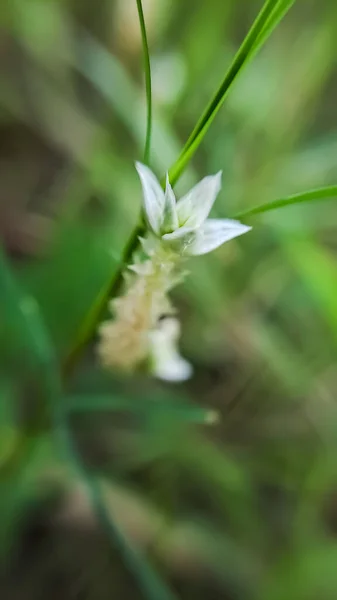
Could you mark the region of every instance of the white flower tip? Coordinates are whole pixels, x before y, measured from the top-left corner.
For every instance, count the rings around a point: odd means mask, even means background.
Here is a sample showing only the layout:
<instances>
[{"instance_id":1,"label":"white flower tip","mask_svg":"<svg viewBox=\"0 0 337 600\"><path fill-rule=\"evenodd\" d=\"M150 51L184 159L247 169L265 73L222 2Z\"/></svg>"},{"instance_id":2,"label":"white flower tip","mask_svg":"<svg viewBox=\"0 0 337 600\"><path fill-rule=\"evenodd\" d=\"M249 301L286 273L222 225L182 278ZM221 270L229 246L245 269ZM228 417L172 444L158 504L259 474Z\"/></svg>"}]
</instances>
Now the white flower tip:
<instances>
[{"instance_id":1,"label":"white flower tip","mask_svg":"<svg viewBox=\"0 0 337 600\"><path fill-rule=\"evenodd\" d=\"M242 235L246 233L247 233L252 230L252 226L249 226L244 224L239 221L236 221L238 229L238 235Z\"/></svg>"},{"instance_id":2,"label":"white flower tip","mask_svg":"<svg viewBox=\"0 0 337 600\"><path fill-rule=\"evenodd\" d=\"M144 186L144 183L150 184L153 180L157 181L156 177L150 168L146 165L138 161L135 161L135 166L142 183ZM159 186L159 182L157 182L158 184Z\"/></svg>"},{"instance_id":3,"label":"white flower tip","mask_svg":"<svg viewBox=\"0 0 337 600\"><path fill-rule=\"evenodd\" d=\"M175 195L173 191L173 189L170 183L169 177L169 173L167 171L166 173L166 177L165 182L166 180L165 189L165 197L171 197L172 200L173 198L173 202L174 206L176 204L176 200Z\"/></svg>"},{"instance_id":4,"label":"white flower tip","mask_svg":"<svg viewBox=\"0 0 337 600\"><path fill-rule=\"evenodd\" d=\"M153 269L151 261L148 260L148 261L141 263L132 264L128 266L128 269L137 274L137 275L146 276L152 274Z\"/></svg>"},{"instance_id":5,"label":"white flower tip","mask_svg":"<svg viewBox=\"0 0 337 600\"><path fill-rule=\"evenodd\" d=\"M172 383L176 382L176 383L188 380L193 374L193 369L190 363L178 355L175 360L167 361L164 363L157 365L153 373L157 378Z\"/></svg>"},{"instance_id":6,"label":"white flower tip","mask_svg":"<svg viewBox=\"0 0 337 600\"><path fill-rule=\"evenodd\" d=\"M224 171L220 170L213 176L219 184L221 188L222 182L222 176L223 172Z\"/></svg>"},{"instance_id":7,"label":"white flower tip","mask_svg":"<svg viewBox=\"0 0 337 600\"><path fill-rule=\"evenodd\" d=\"M251 230L251 227L243 224L238 221L229 219L208 219L201 228L200 227L194 240L186 247L185 252L188 255L194 256L208 253L220 246L224 243L244 234Z\"/></svg>"},{"instance_id":8,"label":"white flower tip","mask_svg":"<svg viewBox=\"0 0 337 600\"><path fill-rule=\"evenodd\" d=\"M214 187L213 189L214 201L221 189L222 185L222 169L215 174L209 177L209 178L211 189L213 185Z\"/></svg>"},{"instance_id":9,"label":"white flower tip","mask_svg":"<svg viewBox=\"0 0 337 600\"><path fill-rule=\"evenodd\" d=\"M138 161L135 161L135 165L138 172L141 171L142 171L143 168L147 168L144 164Z\"/></svg>"},{"instance_id":10,"label":"white flower tip","mask_svg":"<svg viewBox=\"0 0 337 600\"><path fill-rule=\"evenodd\" d=\"M173 382L185 381L191 377L193 370L191 364L180 355L177 348L177 342L180 332L180 323L176 318L170 317L160 322L157 329L151 333L150 338L151 345L152 373L155 377L166 381Z\"/></svg>"},{"instance_id":11,"label":"white flower tip","mask_svg":"<svg viewBox=\"0 0 337 600\"><path fill-rule=\"evenodd\" d=\"M166 175L165 200L163 221L161 230L161 234L163 234L174 231L178 228L179 224L176 208L176 200L174 192L171 185L170 185L168 172Z\"/></svg>"},{"instance_id":12,"label":"white flower tip","mask_svg":"<svg viewBox=\"0 0 337 600\"><path fill-rule=\"evenodd\" d=\"M159 235L161 226L163 221L165 200L164 193L158 180L150 168L140 162L136 162L136 168L140 178L143 194L143 206L146 219L151 230L157 235Z\"/></svg>"},{"instance_id":13,"label":"white flower tip","mask_svg":"<svg viewBox=\"0 0 337 600\"><path fill-rule=\"evenodd\" d=\"M214 186L214 192L213 190L214 198L214 199L219 192L222 186L222 175L223 171L219 170L218 172L213 175L210 175L205 178L208 182L210 186Z\"/></svg>"},{"instance_id":14,"label":"white flower tip","mask_svg":"<svg viewBox=\"0 0 337 600\"><path fill-rule=\"evenodd\" d=\"M221 183L222 171L220 171L214 175L210 175L205 177L190 190L177 204L177 212L180 226L190 227L197 229L205 222L219 192L221 188Z\"/></svg>"},{"instance_id":15,"label":"white flower tip","mask_svg":"<svg viewBox=\"0 0 337 600\"><path fill-rule=\"evenodd\" d=\"M135 161L135 166L138 174L142 182L142 176L143 178L146 174L147 167L138 161Z\"/></svg>"}]
</instances>

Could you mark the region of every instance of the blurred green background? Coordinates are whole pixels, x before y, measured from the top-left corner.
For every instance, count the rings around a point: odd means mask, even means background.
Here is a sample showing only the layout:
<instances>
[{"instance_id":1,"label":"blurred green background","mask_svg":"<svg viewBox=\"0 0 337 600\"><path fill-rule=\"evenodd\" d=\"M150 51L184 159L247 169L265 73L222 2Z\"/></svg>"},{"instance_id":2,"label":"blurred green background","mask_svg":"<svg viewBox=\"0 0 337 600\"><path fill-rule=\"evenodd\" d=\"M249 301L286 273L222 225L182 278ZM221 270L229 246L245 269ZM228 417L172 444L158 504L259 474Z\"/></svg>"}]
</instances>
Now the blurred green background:
<instances>
[{"instance_id":1,"label":"blurred green background","mask_svg":"<svg viewBox=\"0 0 337 600\"><path fill-rule=\"evenodd\" d=\"M183 324L182 349L195 368L194 378L184 385L166 386L141 374L128 379L100 372L91 342L60 389L59 372L81 330L86 315L117 270L124 245L138 219L141 193L133 161L142 159L146 120L142 46L135 0L4 0L1 6L0 61L2 69L0 100L0 233L7 260L1 266L0 313L0 547L3 567L0 583L1 598L13 599L147 597L117 543L111 546L95 519L87 489L68 454L74 450L101 488L110 517L125 534L127 553L147 555L156 572L180 598L334 600L337 595L336 433L337 278L336 201L298 205L248 219L254 231L208 255L191 261L189 278L173 292ZM205 175L223 169L223 185L213 215L226 218L257 204L337 181L337 8L335 0L299 0L238 80L176 189L180 194ZM154 112L151 167L161 177L177 156L261 6L259 0L148 0L143 2L151 55ZM72 411L69 427L75 447L63 453L62 424L51 423L50 399ZM209 423L213 409L218 413L217 423ZM158 589L153 598L166 598Z\"/></svg>"}]
</instances>

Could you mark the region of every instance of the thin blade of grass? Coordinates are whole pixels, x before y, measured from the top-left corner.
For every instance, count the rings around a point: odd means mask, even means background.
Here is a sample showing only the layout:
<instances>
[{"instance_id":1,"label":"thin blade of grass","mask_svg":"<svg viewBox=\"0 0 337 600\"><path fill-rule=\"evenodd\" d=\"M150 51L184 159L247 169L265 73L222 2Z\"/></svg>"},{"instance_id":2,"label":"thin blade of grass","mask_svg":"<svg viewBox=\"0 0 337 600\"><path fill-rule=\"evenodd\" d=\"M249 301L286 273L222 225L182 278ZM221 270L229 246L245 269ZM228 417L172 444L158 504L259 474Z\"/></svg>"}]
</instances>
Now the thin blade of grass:
<instances>
[{"instance_id":1,"label":"thin blade of grass","mask_svg":"<svg viewBox=\"0 0 337 600\"><path fill-rule=\"evenodd\" d=\"M143 232L143 226L142 224L133 230L125 246L119 267L103 288L101 288L95 300L90 306L84 319L82 325L79 329L73 345L69 350L64 359L62 368L63 376L66 377L71 373L81 352L85 345L93 336L98 322L107 303L109 298L114 296L118 291L122 282L124 271L129 262L129 260L138 245L139 239Z\"/></svg>"},{"instance_id":2,"label":"thin blade of grass","mask_svg":"<svg viewBox=\"0 0 337 600\"><path fill-rule=\"evenodd\" d=\"M267 0L264 4L262 8L229 67L222 82L200 118L183 148L179 157L169 171L170 180L173 185L176 182L197 149L223 103L232 85L244 68L266 41L269 36L296 0Z\"/></svg>"},{"instance_id":3,"label":"thin blade of grass","mask_svg":"<svg viewBox=\"0 0 337 600\"><path fill-rule=\"evenodd\" d=\"M244 219L251 216L267 212L281 208L306 202L321 201L323 200L337 198L337 185L333 185L331 186L323 187L292 195L259 205L240 212L235 215L235 218Z\"/></svg>"},{"instance_id":4,"label":"thin blade of grass","mask_svg":"<svg viewBox=\"0 0 337 600\"><path fill-rule=\"evenodd\" d=\"M137 6L139 18L144 58L144 69L146 90L147 108L147 115L146 136L144 152L144 161L147 165L149 163L151 139L152 127L152 93L151 72L149 48L148 43L143 9L141 0L137 0Z\"/></svg>"},{"instance_id":5,"label":"thin blade of grass","mask_svg":"<svg viewBox=\"0 0 337 600\"><path fill-rule=\"evenodd\" d=\"M254 51L258 51L259 48L263 45L266 40L284 17L288 11L292 6L296 0L279 0L279 2L271 13L265 25L254 46Z\"/></svg>"},{"instance_id":6,"label":"thin blade of grass","mask_svg":"<svg viewBox=\"0 0 337 600\"><path fill-rule=\"evenodd\" d=\"M211 424L217 421L218 416L216 411L193 404L188 404L184 398L178 398L175 396L174 400L170 400L157 394L150 398L144 397L135 399L111 394L107 395L87 395L72 395L64 399L65 406L68 413L84 413L102 411L117 411L134 413L139 415L148 416L158 416L171 417L177 421L196 424Z\"/></svg>"}]
</instances>

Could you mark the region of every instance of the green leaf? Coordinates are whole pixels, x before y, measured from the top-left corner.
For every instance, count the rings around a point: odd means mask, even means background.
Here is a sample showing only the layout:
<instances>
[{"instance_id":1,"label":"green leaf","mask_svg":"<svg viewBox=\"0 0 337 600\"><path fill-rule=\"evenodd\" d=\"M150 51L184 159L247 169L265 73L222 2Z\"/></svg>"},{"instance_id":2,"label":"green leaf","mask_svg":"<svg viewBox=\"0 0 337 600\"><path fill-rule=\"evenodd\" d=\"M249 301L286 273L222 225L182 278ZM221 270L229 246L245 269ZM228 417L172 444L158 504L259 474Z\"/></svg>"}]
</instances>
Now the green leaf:
<instances>
[{"instance_id":1,"label":"green leaf","mask_svg":"<svg viewBox=\"0 0 337 600\"><path fill-rule=\"evenodd\" d=\"M279 0L279 1L272 11L267 20L266 23L256 41L253 49L257 51L265 42L275 28L280 22L295 2L297 0Z\"/></svg>"},{"instance_id":2,"label":"green leaf","mask_svg":"<svg viewBox=\"0 0 337 600\"><path fill-rule=\"evenodd\" d=\"M147 115L146 138L144 152L144 161L147 165L149 162L151 139L152 125L152 96L151 71L149 49L146 30L143 9L141 0L137 0L137 6L139 17L144 59L144 66L146 90L147 106Z\"/></svg>"},{"instance_id":3,"label":"green leaf","mask_svg":"<svg viewBox=\"0 0 337 600\"><path fill-rule=\"evenodd\" d=\"M195 405L186 403L188 402L175 396L173 400L165 395L157 394L153 394L153 398L146 397L128 398L128 397L104 394L102 395L86 395L82 394L65 397L64 402L64 408L69 413L107 411L114 411L129 412L150 418L157 418L172 419L175 421L185 423L205 424L215 422L217 416L214 411Z\"/></svg>"},{"instance_id":4,"label":"green leaf","mask_svg":"<svg viewBox=\"0 0 337 600\"><path fill-rule=\"evenodd\" d=\"M281 198L267 203L262 204L240 212L235 215L235 218L244 219L251 216L289 206L307 202L318 201L329 199L335 199L337 196L337 184L325 187L319 188Z\"/></svg>"},{"instance_id":5,"label":"green leaf","mask_svg":"<svg viewBox=\"0 0 337 600\"><path fill-rule=\"evenodd\" d=\"M219 110L223 104L228 93L232 85L244 68L264 43L295 0L266 0L261 10L234 58L222 82L197 123L181 152L177 160L169 171L170 180L173 185L178 179L199 146Z\"/></svg>"}]
</instances>

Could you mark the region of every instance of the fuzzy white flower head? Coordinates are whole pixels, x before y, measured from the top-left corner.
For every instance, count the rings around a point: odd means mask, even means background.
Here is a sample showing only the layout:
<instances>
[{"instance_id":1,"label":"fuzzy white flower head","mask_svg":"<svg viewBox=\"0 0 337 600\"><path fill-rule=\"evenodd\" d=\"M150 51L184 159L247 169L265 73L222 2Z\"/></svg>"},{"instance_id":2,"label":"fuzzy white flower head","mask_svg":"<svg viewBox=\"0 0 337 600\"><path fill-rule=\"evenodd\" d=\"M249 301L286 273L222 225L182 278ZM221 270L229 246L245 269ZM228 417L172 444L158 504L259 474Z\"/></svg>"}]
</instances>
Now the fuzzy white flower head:
<instances>
[{"instance_id":1,"label":"fuzzy white flower head","mask_svg":"<svg viewBox=\"0 0 337 600\"><path fill-rule=\"evenodd\" d=\"M169 245L182 255L189 256L206 254L228 241L249 231L252 228L235 220L227 219L207 219L208 215L221 188L221 171L215 175L205 177L182 198L177 202L167 175L165 193L161 187L159 182L151 170L137 161L136 166L142 184L144 213L150 230L165 243Z\"/></svg>"},{"instance_id":2,"label":"fuzzy white flower head","mask_svg":"<svg viewBox=\"0 0 337 600\"><path fill-rule=\"evenodd\" d=\"M149 336L150 340L150 352L151 368L153 375L160 379L167 381L174 382L184 381L190 378L192 374L192 365L180 355L177 347L180 334L180 323L176 318L168 317L160 321L156 329L151 332Z\"/></svg>"}]
</instances>

